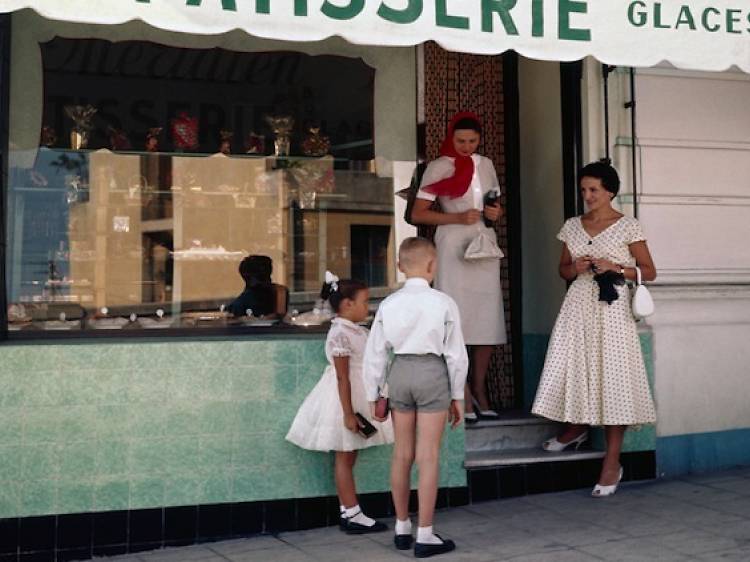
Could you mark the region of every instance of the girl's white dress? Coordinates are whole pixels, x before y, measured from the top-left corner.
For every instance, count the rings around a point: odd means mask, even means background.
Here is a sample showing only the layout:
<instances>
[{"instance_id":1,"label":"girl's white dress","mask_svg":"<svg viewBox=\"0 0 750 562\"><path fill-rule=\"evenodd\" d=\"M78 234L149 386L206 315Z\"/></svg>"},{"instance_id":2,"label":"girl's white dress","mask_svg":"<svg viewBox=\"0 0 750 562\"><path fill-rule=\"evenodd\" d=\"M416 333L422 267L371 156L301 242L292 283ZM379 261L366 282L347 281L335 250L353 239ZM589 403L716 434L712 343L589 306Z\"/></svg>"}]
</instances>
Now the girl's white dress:
<instances>
[{"instance_id":1,"label":"girl's white dress","mask_svg":"<svg viewBox=\"0 0 750 562\"><path fill-rule=\"evenodd\" d=\"M299 409L286 438L291 442L305 449L319 451L351 451L393 442L393 431L390 417L383 423L372 420L363 382L363 358L369 331L365 328L345 319L337 317L332 320L332 324L327 336L325 347L325 353L329 363L318 383L308 395ZM347 429L343 423L343 411L339 396L337 379L334 363L334 357L349 357L349 373L353 409L369 420L379 430L368 439Z\"/></svg>"},{"instance_id":2,"label":"girl's white dress","mask_svg":"<svg viewBox=\"0 0 750 562\"><path fill-rule=\"evenodd\" d=\"M540 382L532 410L534 414L558 421L592 425L636 425L653 423L656 417L635 320L631 308L629 289L625 285L617 286L619 298L610 304L599 300L599 289L592 273L587 272L579 275L570 285L552 333ZM630 252L629 245L646 239L636 218L624 217L592 238L584 229L580 217L568 219L557 238L565 243L574 259L587 255L608 260L626 267L635 267L636 261Z\"/></svg>"}]
</instances>

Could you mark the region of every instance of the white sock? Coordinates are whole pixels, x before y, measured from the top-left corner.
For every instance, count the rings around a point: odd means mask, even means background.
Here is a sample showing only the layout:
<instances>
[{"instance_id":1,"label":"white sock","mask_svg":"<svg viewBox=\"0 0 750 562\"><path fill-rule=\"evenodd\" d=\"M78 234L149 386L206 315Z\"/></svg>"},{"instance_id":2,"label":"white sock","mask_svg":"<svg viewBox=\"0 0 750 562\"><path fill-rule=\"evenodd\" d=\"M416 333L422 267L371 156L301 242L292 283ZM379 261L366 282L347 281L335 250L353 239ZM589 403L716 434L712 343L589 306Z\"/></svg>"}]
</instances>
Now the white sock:
<instances>
[{"instance_id":1,"label":"white sock","mask_svg":"<svg viewBox=\"0 0 750 562\"><path fill-rule=\"evenodd\" d=\"M348 520L355 523L366 526L371 526L375 524L375 520L368 517L362 512L359 505L356 505L350 508L346 508L345 513Z\"/></svg>"},{"instance_id":2,"label":"white sock","mask_svg":"<svg viewBox=\"0 0 750 562\"><path fill-rule=\"evenodd\" d=\"M346 509L344 505L340 505L340 516L341 518L345 518L346 517L345 513Z\"/></svg>"},{"instance_id":3,"label":"white sock","mask_svg":"<svg viewBox=\"0 0 750 562\"><path fill-rule=\"evenodd\" d=\"M442 544L443 541L433 533L433 529L432 525L427 527L418 527L417 532L417 542L423 544Z\"/></svg>"},{"instance_id":4,"label":"white sock","mask_svg":"<svg viewBox=\"0 0 750 562\"><path fill-rule=\"evenodd\" d=\"M395 535L411 535L412 531L412 526L411 522L409 518L403 521L396 519L395 528Z\"/></svg>"}]
</instances>

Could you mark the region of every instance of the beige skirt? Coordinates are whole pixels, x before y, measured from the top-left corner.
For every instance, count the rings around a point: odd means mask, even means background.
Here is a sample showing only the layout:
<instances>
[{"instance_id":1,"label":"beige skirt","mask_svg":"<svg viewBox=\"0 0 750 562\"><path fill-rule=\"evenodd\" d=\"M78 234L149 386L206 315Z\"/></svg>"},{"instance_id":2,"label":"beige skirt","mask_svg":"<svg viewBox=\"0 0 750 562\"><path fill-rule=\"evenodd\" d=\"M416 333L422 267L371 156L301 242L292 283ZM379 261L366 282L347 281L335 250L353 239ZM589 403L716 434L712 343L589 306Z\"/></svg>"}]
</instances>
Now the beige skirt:
<instances>
[{"instance_id":1,"label":"beige skirt","mask_svg":"<svg viewBox=\"0 0 750 562\"><path fill-rule=\"evenodd\" d=\"M451 296L457 303L461 317L463 335L467 345L493 345L507 343L504 311L500 278L500 261L495 259L467 261L463 258L465 250L481 229L496 238L494 230L485 227L482 223L471 225L442 225L438 227L435 238L438 254L438 265L435 283L435 288Z\"/></svg>"}]
</instances>

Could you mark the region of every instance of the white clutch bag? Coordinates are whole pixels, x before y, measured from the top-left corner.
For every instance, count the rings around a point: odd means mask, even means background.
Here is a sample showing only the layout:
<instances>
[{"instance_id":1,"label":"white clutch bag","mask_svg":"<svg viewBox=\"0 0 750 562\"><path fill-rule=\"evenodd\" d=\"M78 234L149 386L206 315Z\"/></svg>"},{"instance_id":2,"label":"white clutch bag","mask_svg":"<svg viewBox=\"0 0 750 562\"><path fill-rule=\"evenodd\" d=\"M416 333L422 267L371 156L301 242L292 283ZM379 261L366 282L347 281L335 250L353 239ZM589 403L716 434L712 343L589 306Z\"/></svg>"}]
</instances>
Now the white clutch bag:
<instances>
[{"instance_id":1,"label":"white clutch bag","mask_svg":"<svg viewBox=\"0 0 750 562\"><path fill-rule=\"evenodd\" d=\"M637 285L631 301L632 307L632 311L635 317L639 319L645 318L653 314L655 309L653 299L646 286L642 284L642 277L640 268L636 267L636 277Z\"/></svg>"},{"instance_id":2,"label":"white clutch bag","mask_svg":"<svg viewBox=\"0 0 750 562\"><path fill-rule=\"evenodd\" d=\"M467 247L464 254L464 259L470 261L488 259L499 259L504 257L504 253L497 245L493 238L489 236L486 232L480 231Z\"/></svg>"}]
</instances>

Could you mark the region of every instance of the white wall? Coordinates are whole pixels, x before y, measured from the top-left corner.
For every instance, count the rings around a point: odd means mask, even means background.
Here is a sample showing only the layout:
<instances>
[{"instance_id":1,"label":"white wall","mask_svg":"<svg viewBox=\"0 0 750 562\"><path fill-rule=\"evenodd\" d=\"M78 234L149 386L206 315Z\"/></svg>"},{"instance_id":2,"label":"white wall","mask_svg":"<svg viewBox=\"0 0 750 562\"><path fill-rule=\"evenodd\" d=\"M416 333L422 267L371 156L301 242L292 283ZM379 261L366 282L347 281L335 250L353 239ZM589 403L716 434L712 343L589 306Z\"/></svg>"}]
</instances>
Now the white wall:
<instances>
[{"instance_id":1,"label":"white wall","mask_svg":"<svg viewBox=\"0 0 750 562\"><path fill-rule=\"evenodd\" d=\"M750 384L750 286L750 156L750 76L739 73L695 73L666 69L638 70L637 79L639 166L640 174L640 218L649 236L649 243L659 270L658 286L655 291L657 312L649 322L654 330L656 391L660 420L656 431L662 436L750 427Z\"/></svg>"},{"instance_id":2,"label":"white wall","mask_svg":"<svg viewBox=\"0 0 750 562\"><path fill-rule=\"evenodd\" d=\"M565 285L557 274L561 245L555 238L564 220L563 201L562 132L559 64L521 58L519 62L520 156L523 289L523 334L550 334L565 291Z\"/></svg>"},{"instance_id":3,"label":"white wall","mask_svg":"<svg viewBox=\"0 0 750 562\"><path fill-rule=\"evenodd\" d=\"M657 434L663 436L698 433L750 427L750 301L750 286L715 286L656 287L652 290L657 312L648 320L653 329L655 384L658 417Z\"/></svg>"},{"instance_id":4,"label":"white wall","mask_svg":"<svg viewBox=\"0 0 750 562\"><path fill-rule=\"evenodd\" d=\"M663 69L638 71L638 135L641 181L641 219L651 229L650 246L659 263L661 283L750 283L750 137L750 76L739 73L692 73Z\"/></svg>"}]
</instances>

